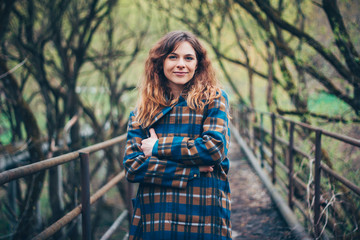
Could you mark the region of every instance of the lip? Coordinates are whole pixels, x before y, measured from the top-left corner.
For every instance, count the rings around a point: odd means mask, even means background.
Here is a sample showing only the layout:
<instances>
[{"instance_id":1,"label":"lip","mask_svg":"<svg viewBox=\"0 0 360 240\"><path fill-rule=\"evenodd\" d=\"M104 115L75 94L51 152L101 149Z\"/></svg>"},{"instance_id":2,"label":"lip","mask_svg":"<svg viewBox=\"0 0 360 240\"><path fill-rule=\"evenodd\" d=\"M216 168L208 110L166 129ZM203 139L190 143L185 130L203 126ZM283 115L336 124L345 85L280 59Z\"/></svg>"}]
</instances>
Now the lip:
<instances>
[{"instance_id":1,"label":"lip","mask_svg":"<svg viewBox=\"0 0 360 240\"><path fill-rule=\"evenodd\" d=\"M183 76L184 75L188 73L186 72L174 72L175 75Z\"/></svg>"}]
</instances>

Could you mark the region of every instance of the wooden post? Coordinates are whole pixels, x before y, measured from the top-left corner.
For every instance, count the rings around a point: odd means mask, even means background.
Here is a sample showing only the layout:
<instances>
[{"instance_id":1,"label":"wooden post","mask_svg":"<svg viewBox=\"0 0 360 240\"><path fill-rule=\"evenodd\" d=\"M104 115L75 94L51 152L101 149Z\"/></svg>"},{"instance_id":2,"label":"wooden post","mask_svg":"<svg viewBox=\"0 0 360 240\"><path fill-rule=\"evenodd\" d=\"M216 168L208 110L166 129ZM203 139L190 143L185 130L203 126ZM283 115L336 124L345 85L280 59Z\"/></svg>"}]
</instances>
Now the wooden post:
<instances>
[{"instance_id":1,"label":"wooden post","mask_svg":"<svg viewBox=\"0 0 360 240\"><path fill-rule=\"evenodd\" d=\"M321 170L321 134L322 134L321 130L316 130L315 154L314 184L315 185L314 198L314 229L315 237L318 238L320 234L320 190Z\"/></svg>"},{"instance_id":2,"label":"wooden post","mask_svg":"<svg viewBox=\"0 0 360 240\"><path fill-rule=\"evenodd\" d=\"M272 130L272 141L271 145L272 159L272 183L275 184L276 182L276 170L275 153L275 141L276 143L275 133L276 117L274 113L271 114Z\"/></svg>"},{"instance_id":3,"label":"wooden post","mask_svg":"<svg viewBox=\"0 0 360 240\"><path fill-rule=\"evenodd\" d=\"M91 238L91 229L90 208L90 184L89 163L89 153L85 152L81 152L79 153L81 164L81 187L82 217L82 239L86 240L90 240Z\"/></svg>"},{"instance_id":4,"label":"wooden post","mask_svg":"<svg viewBox=\"0 0 360 240\"><path fill-rule=\"evenodd\" d=\"M289 157L288 166L289 171L288 174L289 185L288 190L288 204L291 210L292 208L293 210L293 193L294 189L293 182L293 155L294 139L293 141L294 135L294 123L292 122L290 122L289 136L289 140L288 157Z\"/></svg>"},{"instance_id":5,"label":"wooden post","mask_svg":"<svg viewBox=\"0 0 360 240\"><path fill-rule=\"evenodd\" d=\"M264 136L263 127L264 129L263 122L263 113L260 113L260 154L261 160L260 158L261 164L262 169L264 166L264 152L263 148L264 140Z\"/></svg>"}]
</instances>

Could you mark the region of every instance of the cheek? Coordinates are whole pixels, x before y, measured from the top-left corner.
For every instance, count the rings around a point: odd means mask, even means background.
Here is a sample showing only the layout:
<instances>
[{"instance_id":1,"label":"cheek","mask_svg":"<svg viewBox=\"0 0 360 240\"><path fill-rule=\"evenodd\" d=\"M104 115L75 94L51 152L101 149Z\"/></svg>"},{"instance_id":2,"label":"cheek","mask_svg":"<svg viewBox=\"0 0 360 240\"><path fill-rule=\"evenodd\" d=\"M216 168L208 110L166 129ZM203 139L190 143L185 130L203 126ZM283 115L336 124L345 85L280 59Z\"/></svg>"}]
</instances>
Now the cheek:
<instances>
[{"instance_id":1,"label":"cheek","mask_svg":"<svg viewBox=\"0 0 360 240\"><path fill-rule=\"evenodd\" d=\"M168 71L172 69L173 69L174 65L173 63L166 61L165 60L163 67L164 71Z\"/></svg>"},{"instance_id":2,"label":"cheek","mask_svg":"<svg viewBox=\"0 0 360 240\"><path fill-rule=\"evenodd\" d=\"M190 77L193 78L195 74L196 68L195 66L194 69L193 67L190 73L191 74Z\"/></svg>"},{"instance_id":3,"label":"cheek","mask_svg":"<svg viewBox=\"0 0 360 240\"><path fill-rule=\"evenodd\" d=\"M192 71L195 71L197 68L197 64L194 64L192 67Z\"/></svg>"},{"instance_id":4,"label":"cheek","mask_svg":"<svg viewBox=\"0 0 360 240\"><path fill-rule=\"evenodd\" d=\"M198 67L198 61L197 60L194 64L193 62L193 66L194 72Z\"/></svg>"}]
</instances>

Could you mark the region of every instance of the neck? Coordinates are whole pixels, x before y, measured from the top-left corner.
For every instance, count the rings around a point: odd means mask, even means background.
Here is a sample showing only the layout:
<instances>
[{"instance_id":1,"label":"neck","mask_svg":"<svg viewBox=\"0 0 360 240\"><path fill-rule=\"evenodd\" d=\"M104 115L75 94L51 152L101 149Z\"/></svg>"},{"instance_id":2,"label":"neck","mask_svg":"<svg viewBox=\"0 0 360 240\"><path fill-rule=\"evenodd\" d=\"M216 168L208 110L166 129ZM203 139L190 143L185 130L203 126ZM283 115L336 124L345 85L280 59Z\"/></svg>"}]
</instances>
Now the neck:
<instances>
[{"instance_id":1,"label":"neck","mask_svg":"<svg viewBox=\"0 0 360 240\"><path fill-rule=\"evenodd\" d=\"M175 85L173 84L169 84L168 86L170 90L172 95L176 98L177 98L182 94L184 87L182 86Z\"/></svg>"},{"instance_id":2,"label":"neck","mask_svg":"<svg viewBox=\"0 0 360 240\"><path fill-rule=\"evenodd\" d=\"M177 98L181 95L182 91L183 90L175 90L177 91L172 90L172 95L176 98Z\"/></svg>"}]
</instances>

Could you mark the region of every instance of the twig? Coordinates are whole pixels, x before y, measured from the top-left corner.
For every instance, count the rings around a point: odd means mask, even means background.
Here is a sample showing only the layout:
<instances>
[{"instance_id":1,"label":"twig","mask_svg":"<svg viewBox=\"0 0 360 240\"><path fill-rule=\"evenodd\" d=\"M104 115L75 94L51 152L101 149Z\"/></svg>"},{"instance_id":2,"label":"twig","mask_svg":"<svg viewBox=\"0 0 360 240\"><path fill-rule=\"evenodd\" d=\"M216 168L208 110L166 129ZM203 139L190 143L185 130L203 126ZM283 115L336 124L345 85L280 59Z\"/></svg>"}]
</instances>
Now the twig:
<instances>
[{"instance_id":1,"label":"twig","mask_svg":"<svg viewBox=\"0 0 360 240\"><path fill-rule=\"evenodd\" d=\"M10 70L8 72L4 73L1 75L0 74L0 79L4 78L10 74L12 74L14 72L23 65L24 65L27 60L27 58L25 58L25 59Z\"/></svg>"},{"instance_id":2,"label":"twig","mask_svg":"<svg viewBox=\"0 0 360 240\"><path fill-rule=\"evenodd\" d=\"M336 198L337 196L342 194L333 194L331 198L327 204L323 209L321 213L317 224L319 223L321 218L325 213L326 210L326 220L322 229L320 233L318 238L316 239L320 239L320 238L325 230L326 226L328 222L329 215L328 211L328 207L333 205L334 202L335 204Z\"/></svg>"}]
</instances>

